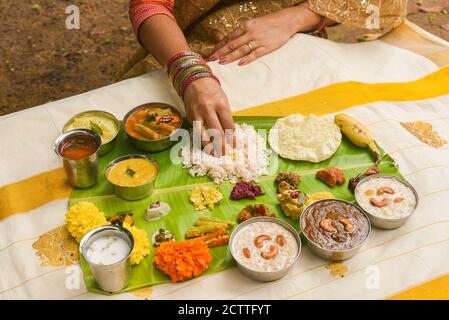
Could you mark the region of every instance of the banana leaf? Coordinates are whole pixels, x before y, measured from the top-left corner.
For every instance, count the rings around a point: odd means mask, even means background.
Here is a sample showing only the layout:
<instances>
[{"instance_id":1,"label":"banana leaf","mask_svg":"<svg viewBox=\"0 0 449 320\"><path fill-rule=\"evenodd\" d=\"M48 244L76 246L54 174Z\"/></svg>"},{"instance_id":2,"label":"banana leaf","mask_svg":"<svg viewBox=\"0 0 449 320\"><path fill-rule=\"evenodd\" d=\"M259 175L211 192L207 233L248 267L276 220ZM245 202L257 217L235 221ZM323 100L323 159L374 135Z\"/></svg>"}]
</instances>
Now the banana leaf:
<instances>
[{"instance_id":1,"label":"banana leaf","mask_svg":"<svg viewBox=\"0 0 449 320\"><path fill-rule=\"evenodd\" d=\"M274 179L277 173L283 171L297 171L301 174L302 180L299 188L308 194L323 191L332 192L336 197L350 201L354 201L354 195L347 189L347 184L330 188L315 178L315 172L320 169L331 166L338 167L344 171L347 181L351 178L373 166L375 161L369 150L357 147L344 137L342 143L336 152L330 159L316 164L302 161L293 161L277 157L270 157L269 175L261 177L259 183L266 194L253 200L241 200L235 201L228 199L233 186L229 181L218 186L224 197L223 203L219 205L212 211L202 212L195 211L188 199L189 192L197 185L214 185L209 177L191 177L181 164L173 164L170 159L170 149L157 153L143 153L132 146L125 136L122 127L116 147L109 153L99 159L100 173L98 184L90 189L73 191L69 201L69 206L81 201L88 201L93 203L108 216L118 212L132 210L136 226L146 230L148 237L161 228L169 230L175 234L177 240L183 240L186 230L193 225L202 214L206 214L223 219L236 221L239 211L249 204L263 203L279 218L291 224L295 229L299 230L298 222L290 219L283 214L277 199ZM116 197L111 186L104 177L104 171L107 164L119 156L136 153L149 155L160 163L160 174L156 181L154 193L148 198L137 201L126 201ZM169 277L154 266L154 247L149 255L137 266L133 266L128 286L120 292L125 292L170 281ZM235 265L228 251L227 245L210 249L213 259L204 275L221 271ZM168 203L173 210L160 221L146 222L143 217L148 205L158 200ZM269 130L277 119L276 117L236 117L235 122L251 124L258 130L262 129ZM107 294L98 288L85 260L81 258L81 265L84 275L84 280L89 291ZM383 160L380 165L381 172L400 175L398 169L393 160L380 148Z\"/></svg>"}]
</instances>

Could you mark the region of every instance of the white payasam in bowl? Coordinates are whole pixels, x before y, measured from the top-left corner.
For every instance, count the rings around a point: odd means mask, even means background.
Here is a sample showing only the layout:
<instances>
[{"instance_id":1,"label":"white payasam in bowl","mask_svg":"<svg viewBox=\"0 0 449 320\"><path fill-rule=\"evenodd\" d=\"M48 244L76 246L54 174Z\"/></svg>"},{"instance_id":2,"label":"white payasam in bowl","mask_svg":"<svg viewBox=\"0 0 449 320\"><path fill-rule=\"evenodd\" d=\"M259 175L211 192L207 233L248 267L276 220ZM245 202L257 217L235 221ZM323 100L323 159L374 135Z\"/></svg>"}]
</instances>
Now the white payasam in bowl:
<instances>
[{"instance_id":1,"label":"white payasam in bowl","mask_svg":"<svg viewBox=\"0 0 449 320\"><path fill-rule=\"evenodd\" d=\"M230 250L232 255L237 262L240 269L247 275L255 280L264 281L272 281L283 277L292 267L299 256L301 247L299 236L295 230L288 224L276 218L259 217L248 220L241 224L236 228L231 236L230 245Z\"/></svg>"},{"instance_id":2,"label":"white payasam in bowl","mask_svg":"<svg viewBox=\"0 0 449 320\"><path fill-rule=\"evenodd\" d=\"M396 228L404 224L411 215L417 206L418 202L418 197L414 188L407 182L393 175L381 174L375 174L367 177L360 181L355 190L355 197L358 204L368 215L374 227L386 229Z\"/></svg>"}]
</instances>

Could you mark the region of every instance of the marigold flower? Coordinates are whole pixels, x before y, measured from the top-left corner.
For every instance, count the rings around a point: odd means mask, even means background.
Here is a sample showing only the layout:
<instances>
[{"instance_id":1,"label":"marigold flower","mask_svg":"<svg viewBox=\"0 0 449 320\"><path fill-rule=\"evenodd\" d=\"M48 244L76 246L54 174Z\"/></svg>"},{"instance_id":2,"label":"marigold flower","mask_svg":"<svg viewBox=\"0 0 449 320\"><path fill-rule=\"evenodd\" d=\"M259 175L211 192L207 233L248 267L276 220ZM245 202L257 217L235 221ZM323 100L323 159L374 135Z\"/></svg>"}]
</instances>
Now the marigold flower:
<instances>
[{"instance_id":1,"label":"marigold flower","mask_svg":"<svg viewBox=\"0 0 449 320\"><path fill-rule=\"evenodd\" d=\"M207 245L204 241L195 239L178 242L164 242L155 250L155 265L171 278L175 282L184 281L200 275L202 273L207 269L209 264L212 260L212 256Z\"/></svg>"},{"instance_id":2,"label":"marigold flower","mask_svg":"<svg viewBox=\"0 0 449 320\"><path fill-rule=\"evenodd\" d=\"M134 265L138 264L142 261L144 257L150 253L150 240L148 239L146 231L142 229L140 229L125 222L124 221L123 227L129 231L132 235L134 239L134 247L130 257L131 264Z\"/></svg>"},{"instance_id":3,"label":"marigold flower","mask_svg":"<svg viewBox=\"0 0 449 320\"><path fill-rule=\"evenodd\" d=\"M97 227L111 224L106 219L103 212L102 212L93 204L89 202L79 202L71 207L67 213L65 219L67 226L67 228L72 236L79 242L88 232Z\"/></svg>"}]
</instances>

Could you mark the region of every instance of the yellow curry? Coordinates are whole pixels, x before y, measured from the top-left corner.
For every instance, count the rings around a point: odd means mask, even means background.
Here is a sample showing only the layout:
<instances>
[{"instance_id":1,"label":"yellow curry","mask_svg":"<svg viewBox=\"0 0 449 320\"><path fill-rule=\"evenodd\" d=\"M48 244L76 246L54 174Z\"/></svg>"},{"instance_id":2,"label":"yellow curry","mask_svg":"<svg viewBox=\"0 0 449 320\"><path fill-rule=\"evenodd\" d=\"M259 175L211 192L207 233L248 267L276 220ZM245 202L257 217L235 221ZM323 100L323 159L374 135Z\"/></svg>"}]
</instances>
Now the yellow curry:
<instances>
[{"instance_id":1,"label":"yellow curry","mask_svg":"<svg viewBox=\"0 0 449 320\"><path fill-rule=\"evenodd\" d=\"M113 166L107 175L108 180L112 183L116 185L128 187L132 187L139 186L152 181L158 173L158 169L156 165L152 162L146 159L136 158L134 159L128 159L120 162Z\"/></svg>"}]
</instances>

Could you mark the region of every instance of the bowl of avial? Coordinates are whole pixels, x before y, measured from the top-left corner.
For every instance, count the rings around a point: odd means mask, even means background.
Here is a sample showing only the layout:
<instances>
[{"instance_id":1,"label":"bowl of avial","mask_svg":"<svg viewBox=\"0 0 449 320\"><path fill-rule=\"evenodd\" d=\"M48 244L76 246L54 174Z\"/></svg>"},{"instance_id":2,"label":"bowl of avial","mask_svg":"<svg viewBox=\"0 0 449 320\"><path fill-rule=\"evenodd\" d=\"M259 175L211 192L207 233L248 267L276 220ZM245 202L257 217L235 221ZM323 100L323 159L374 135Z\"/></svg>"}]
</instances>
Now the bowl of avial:
<instances>
[{"instance_id":1,"label":"bowl of avial","mask_svg":"<svg viewBox=\"0 0 449 320\"><path fill-rule=\"evenodd\" d=\"M157 161L144 155L133 154L120 157L111 162L106 168L105 173L106 179L113 185L115 193L118 197L127 200L139 200L148 197L154 191L154 185L160 169Z\"/></svg>"}]
</instances>

